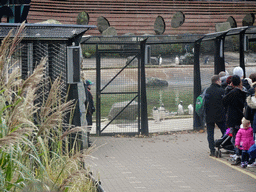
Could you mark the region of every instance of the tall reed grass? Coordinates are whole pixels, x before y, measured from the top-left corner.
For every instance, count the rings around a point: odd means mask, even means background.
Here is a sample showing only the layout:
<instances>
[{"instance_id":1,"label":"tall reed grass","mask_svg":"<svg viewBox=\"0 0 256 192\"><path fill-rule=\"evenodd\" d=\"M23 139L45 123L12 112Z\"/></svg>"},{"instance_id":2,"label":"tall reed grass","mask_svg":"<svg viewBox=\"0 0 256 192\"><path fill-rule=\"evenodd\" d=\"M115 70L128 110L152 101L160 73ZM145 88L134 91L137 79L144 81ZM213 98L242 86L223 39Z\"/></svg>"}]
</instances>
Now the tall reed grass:
<instances>
[{"instance_id":1,"label":"tall reed grass","mask_svg":"<svg viewBox=\"0 0 256 192\"><path fill-rule=\"evenodd\" d=\"M80 127L73 127L63 122L64 117L74 109L74 101L63 102L60 93L63 82L58 78L50 84L51 89L47 92L48 97L43 99L42 103L35 102L38 98L44 96L38 91L41 87L46 86L45 83L51 81L45 81L44 76L46 59L45 58L38 64L33 73L25 80L21 79L19 68L14 69L12 73L8 75L8 70L11 64L10 62L11 58L22 38L22 33L25 27L24 22L13 37L12 32L1 42L0 51L0 191L23 191L37 192L82 191L96 191L96 188L88 176L89 175L84 166L84 162L87 155L87 151L76 151L70 149L67 137L71 134L83 131Z\"/></svg>"}]
</instances>

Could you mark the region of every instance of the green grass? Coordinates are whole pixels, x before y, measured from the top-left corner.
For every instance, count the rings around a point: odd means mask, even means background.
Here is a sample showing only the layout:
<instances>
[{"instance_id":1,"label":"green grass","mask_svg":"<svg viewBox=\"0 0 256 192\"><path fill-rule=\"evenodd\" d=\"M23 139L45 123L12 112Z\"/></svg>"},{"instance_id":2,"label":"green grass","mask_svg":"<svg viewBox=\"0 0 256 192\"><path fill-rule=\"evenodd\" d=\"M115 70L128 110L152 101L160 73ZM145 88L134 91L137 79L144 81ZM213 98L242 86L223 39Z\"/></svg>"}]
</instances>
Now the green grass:
<instances>
[{"instance_id":1,"label":"green grass","mask_svg":"<svg viewBox=\"0 0 256 192\"><path fill-rule=\"evenodd\" d=\"M183 101L184 110L185 108L186 110L188 105L193 103L193 89L189 87L179 88L165 88L147 87L147 106L148 116L151 116L152 110L154 106L159 107L163 102L165 109L166 109L171 112L171 111L175 112L177 111L177 107L180 101ZM107 118L108 115L111 108L114 103L126 101L130 101L135 95L136 94L103 94L105 95L101 95L101 118ZM134 100L138 102L138 99Z\"/></svg>"},{"instance_id":2,"label":"green grass","mask_svg":"<svg viewBox=\"0 0 256 192\"><path fill-rule=\"evenodd\" d=\"M193 91L192 89L184 88L174 89L176 88L166 88L162 89L156 88L147 88L147 97L148 111L148 115L150 115L154 106L157 107L158 107L162 104L164 104L165 109L171 112L171 111L175 112L177 111L177 107L180 101L184 101L183 102L184 109L186 109L188 105L193 103Z\"/></svg>"}]
</instances>

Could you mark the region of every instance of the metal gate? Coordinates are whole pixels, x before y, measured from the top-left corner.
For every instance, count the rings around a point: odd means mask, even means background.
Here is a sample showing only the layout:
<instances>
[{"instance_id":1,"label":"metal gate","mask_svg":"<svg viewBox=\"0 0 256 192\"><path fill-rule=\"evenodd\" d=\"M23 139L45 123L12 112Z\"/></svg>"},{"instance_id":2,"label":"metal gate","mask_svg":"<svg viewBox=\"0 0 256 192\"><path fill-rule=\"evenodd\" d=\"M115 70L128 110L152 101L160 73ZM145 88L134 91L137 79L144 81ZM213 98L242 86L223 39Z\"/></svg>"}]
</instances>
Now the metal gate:
<instances>
[{"instance_id":1,"label":"metal gate","mask_svg":"<svg viewBox=\"0 0 256 192\"><path fill-rule=\"evenodd\" d=\"M139 134L141 130L140 124L141 120L141 83L141 49L129 49L125 50L115 49L103 49L99 50L97 45L96 54L96 124L96 131L97 135L108 134L117 134L121 133L128 134ZM105 69L108 62L119 62L117 66ZM107 119L103 120L101 115L108 112ZM129 81L125 78L129 75ZM119 58L115 58L116 54ZM133 82L130 81L131 78Z\"/></svg>"}]
</instances>

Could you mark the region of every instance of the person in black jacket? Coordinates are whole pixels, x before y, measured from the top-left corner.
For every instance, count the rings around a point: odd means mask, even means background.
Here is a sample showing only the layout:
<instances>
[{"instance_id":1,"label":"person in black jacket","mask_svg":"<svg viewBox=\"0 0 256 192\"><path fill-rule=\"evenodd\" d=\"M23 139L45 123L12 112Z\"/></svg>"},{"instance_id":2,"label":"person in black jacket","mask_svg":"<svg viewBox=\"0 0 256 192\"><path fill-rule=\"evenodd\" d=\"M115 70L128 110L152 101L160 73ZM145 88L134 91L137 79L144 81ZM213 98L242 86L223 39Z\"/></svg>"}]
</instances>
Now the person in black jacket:
<instances>
[{"instance_id":1,"label":"person in black jacket","mask_svg":"<svg viewBox=\"0 0 256 192\"><path fill-rule=\"evenodd\" d=\"M92 116L95 111L94 103L92 94L90 90L91 90L91 85L93 84L90 80L86 80L84 84L85 88L85 92L86 96L85 104L86 114L87 125L90 126L92 125Z\"/></svg>"},{"instance_id":2,"label":"person in black jacket","mask_svg":"<svg viewBox=\"0 0 256 192\"><path fill-rule=\"evenodd\" d=\"M247 93L243 88L242 82L239 76L235 75L233 75L231 79L232 84L233 88L228 94L224 96L223 100L223 104L227 110L227 126L230 128L233 135L231 141L233 145L236 150L236 155L239 157L240 153L238 149L235 148L235 143L236 134L238 131L240 127L242 118L244 117L243 111L245 104L246 97ZM238 160L233 164L239 164L239 160L235 159Z\"/></svg>"},{"instance_id":3,"label":"person in black jacket","mask_svg":"<svg viewBox=\"0 0 256 192\"><path fill-rule=\"evenodd\" d=\"M214 132L215 124L220 128L222 135L224 135L226 130L226 126L225 119L226 121L224 107L222 103L222 101L224 94L224 90L221 86L221 81L218 75L214 75L211 79L211 83L212 83L206 92L205 101L206 122L207 128L207 137L210 150L210 156L215 156L214 136Z\"/></svg>"}]
</instances>

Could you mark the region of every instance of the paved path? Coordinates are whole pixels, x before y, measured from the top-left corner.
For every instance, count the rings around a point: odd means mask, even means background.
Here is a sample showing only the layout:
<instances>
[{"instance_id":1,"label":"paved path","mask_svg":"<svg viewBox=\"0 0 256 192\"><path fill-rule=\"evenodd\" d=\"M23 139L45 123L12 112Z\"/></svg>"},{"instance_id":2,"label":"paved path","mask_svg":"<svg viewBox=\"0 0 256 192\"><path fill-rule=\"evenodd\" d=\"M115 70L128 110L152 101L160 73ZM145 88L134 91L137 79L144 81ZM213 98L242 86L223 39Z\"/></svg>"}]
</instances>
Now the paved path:
<instances>
[{"instance_id":1,"label":"paved path","mask_svg":"<svg viewBox=\"0 0 256 192\"><path fill-rule=\"evenodd\" d=\"M171 133L164 135L159 135L155 134L151 137L140 138L132 137L90 137L94 144L98 149L91 154L94 158L86 161L91 168L95 177L99 175L103 189L107 192L193 192L232 192L237 191L252 192L256 192L256 176L255 172L256 168L249 168L255 171L248 171L249 169L243 169L239 167L232 167L227 160L227 156L220 159L209 157L209 150L207 144L206 133L184 131L182 132ZM215 131L215 138L220 138L220 132L217 128ZM183 125L181 120L180 126Z\"/></svg>"},{"instance_id":2,"label":"paved path","mask_svg":"<svg viewBox=\"0 0 256 192\"><path fill-rule=\"evenodd\" d=\"M191 128L193 124L193 118L185 118L183 119L166 119L160 122L155 122L154 120L150 120L148 121L149 133L167 132L178 131L187 130L191 130ZM130 132L128 131L134 132L138 132L137 123L136 121L135 123L131 124L127 124L127 127L129 126L130 128L123 128L124 124L120 124L123 126L119 126L116 124L111 124L105 129L103 133L115 133ZM92 134L96 134L96 123L93 123L92 129L91 129L90 133ZM108 122L107 120L106 122L102 122L101 125L102 129ZM183 122L182 123L182 124L179 123Z\"/></svg>"}]
</instances>

